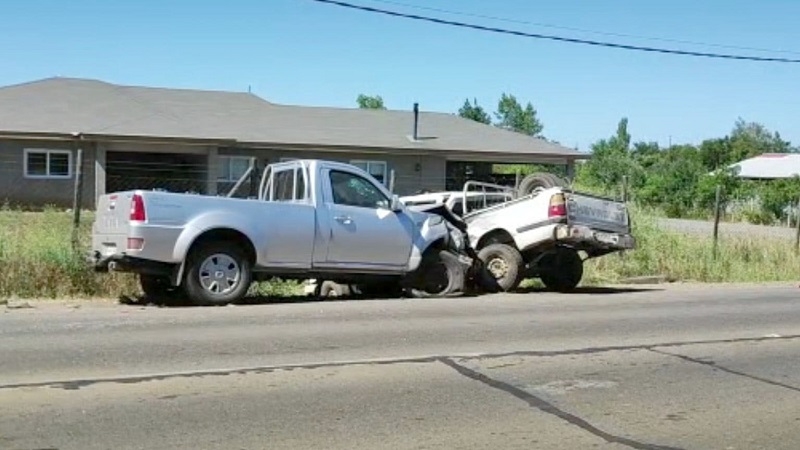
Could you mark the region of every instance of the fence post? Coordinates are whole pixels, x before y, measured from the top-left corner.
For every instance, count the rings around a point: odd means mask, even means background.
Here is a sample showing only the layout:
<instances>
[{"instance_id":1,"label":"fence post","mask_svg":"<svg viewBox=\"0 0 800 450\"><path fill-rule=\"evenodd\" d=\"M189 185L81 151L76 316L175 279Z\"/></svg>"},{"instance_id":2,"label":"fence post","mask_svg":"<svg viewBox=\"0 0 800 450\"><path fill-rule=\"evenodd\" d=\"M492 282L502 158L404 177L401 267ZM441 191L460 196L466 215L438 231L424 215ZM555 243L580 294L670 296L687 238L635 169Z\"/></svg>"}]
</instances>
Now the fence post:
<instances>
[{"instance_id":1,"label":"fence post","mask_svg":"<svg viewBox=\"0 0 800 450\"><path fill-rule=\"evenodd\" d=\"M798 200L798 204L797 205L798 209L797 212L798 214L796 219L797 221L796 225L795 246L795 253L800 252L800 200Z\"/></svg>"},{"instance_id":2,"label":"fence post","mask_svg":"<svg viewBox=\"0 0 800 450\"><path fill-rule=\"evenodd\" d=\"M714 215L713 240L713 258L715 261L717 257L718 247L718 234L720 218L721 200L721 185L717 185L716 188Z\"/></svg>"},{"instance_id":3,"label":"fence post","mask_svg":"<svg viewBox=\"0 0 800 450\"><path fill-rule=\"evenodd\" d=\"M518 167L516 170L515 177L515 181L514 192L516 193L518 192L521 180L521 169Z\"/></svg>"},{"instance_id":4,"label":"fence post","mask_svg":"<svg viewBox=\"0 0 800 450\"><path fill-rule=\"evenodd\" d=\"M75 175L73 199L73 219L72 242L73 251L78 251L79 247L80 214L82 203L82 189L83 173L82 169L83 163L83 150L81 145L78 145L75 164Z\"/></svg>"},{"instance_id":5,"label":"fence post","mask_svg":"<svg viewBox=\"0 0 800 450\"><path fill-rule=\"evenodd\" d=\"M394 194L395 184L395 171L393 168L390 172L389 187L388 185L389 191L393 194Z\"/></svg>"}]
</instances>

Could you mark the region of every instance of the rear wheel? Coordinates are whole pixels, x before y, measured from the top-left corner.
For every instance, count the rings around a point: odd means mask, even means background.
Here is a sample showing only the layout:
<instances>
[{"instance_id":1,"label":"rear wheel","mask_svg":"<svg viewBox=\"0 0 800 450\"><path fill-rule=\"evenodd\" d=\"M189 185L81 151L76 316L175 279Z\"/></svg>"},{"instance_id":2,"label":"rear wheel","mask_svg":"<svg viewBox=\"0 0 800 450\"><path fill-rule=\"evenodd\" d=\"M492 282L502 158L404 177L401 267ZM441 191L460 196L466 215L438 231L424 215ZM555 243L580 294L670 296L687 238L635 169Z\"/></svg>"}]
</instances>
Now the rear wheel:
<instances>
[{"instance_id":1,"label":"rear wheel","mask_svg":"<svg viewBox=\"0 0 800 450\"><path fill-rule=\"evenodd\" d=\"M523 262L522 254L515 248L506 244L492 244L485 247L478 252L478 257L482 261L484 276L481 277L481 281L485 288L492 292L506 292L511 291L517 288L522 280L521 273Z\"/></svg>"},{"instance_id":2,"label":"rear wheel","mask_svg":"<svg viewBox=\"0 0 800 450\"><path fill-rule=\"evenodd\" d=\"M558 248L556 252L543 258L540 262L541 267L539 271L541 280L545 287L551 290L559 292L568 292L574 290L581 281L583 273L583 261L578 252L569 248Z\"/></svg>"},{"instance_id":3,"label":"rear wheel","mask_svg":"<svg viewBox=\"0 0 800 450\"><path fill-rule=\"evenodd\" d=\"M244 297L252 281L251 262L244 252L237 246L230 243L211 242L202 245L192 252L188 260L184 283L187 295L193 304L200 306L220 306L235 302Z\"/></svg>"}]
</instances>

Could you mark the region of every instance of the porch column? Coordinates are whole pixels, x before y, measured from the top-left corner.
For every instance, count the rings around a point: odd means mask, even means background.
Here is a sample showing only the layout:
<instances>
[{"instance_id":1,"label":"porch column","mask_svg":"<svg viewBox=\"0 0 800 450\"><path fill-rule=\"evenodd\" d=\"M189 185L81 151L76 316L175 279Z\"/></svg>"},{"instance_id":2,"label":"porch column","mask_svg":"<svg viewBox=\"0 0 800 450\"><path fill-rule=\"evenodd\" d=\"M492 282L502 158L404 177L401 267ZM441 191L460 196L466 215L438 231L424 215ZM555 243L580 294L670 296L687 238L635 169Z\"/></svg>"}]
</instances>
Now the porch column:
<instances>
[{"instance_id":1,"label":"porch column","mask_svg":"<svg viewBox=\"0 0 800 450\"><path fill-rule=\"evenodd\" d=\"M213 196L217 195L217 188L218 158L218 148L215 146L209 148L207 159L207 181L206 194Z\"/></svg>"},{"instance_id":2,"label":"porch column","mask_svg":"<svg viewBox=\"0 0 800 450\"><path fill-rule=\"evenodd\" d=\"M104 143L98 143L95 147L95 152L94 173L95 179L94 194L95 192L94 204L96 205L100 196L106 194L106 156L107 152Z\"/></svg>"},{"instance_id":3,"label":"porch column","mask_svg":"<svg viewBox=\"0 0 800 450\"><path fill-rule=\"evenodd\" d=\"M567 178L570 182L574 180L575 174L575 161L571 159L567 160L566 169L566 174Z\"/></svg>"}]
</instances>

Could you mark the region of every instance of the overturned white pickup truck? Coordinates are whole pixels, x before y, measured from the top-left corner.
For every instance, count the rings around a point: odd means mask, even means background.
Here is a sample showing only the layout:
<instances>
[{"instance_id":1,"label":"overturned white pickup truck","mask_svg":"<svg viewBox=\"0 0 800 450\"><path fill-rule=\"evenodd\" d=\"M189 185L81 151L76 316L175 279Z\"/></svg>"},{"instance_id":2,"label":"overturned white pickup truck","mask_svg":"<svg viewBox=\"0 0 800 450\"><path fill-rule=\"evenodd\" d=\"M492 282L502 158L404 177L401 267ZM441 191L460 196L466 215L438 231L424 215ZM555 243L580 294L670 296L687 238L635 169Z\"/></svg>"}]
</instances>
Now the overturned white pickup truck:
<instances>
[{"instance_id":1,"label":"overturned white pickup truck","mask_svg":"<svg viewBox=\"0 0 800 450\"><path fill-rule=\"evenodd\" d=\"M583 278L583 263L586 259L599 257L611 253L635 248L635 240L631 233L630 219L625 203L612 199L576 192L566 187L566 182L551 174L534 174L523 180L518 191L499 185L470 181L464 185L463 191L423 194L399 199L413 209L428 209L432 202L459 207L459 214L467 225L468 242L474 247L485 268L494 279L494 283L482 283L484 289L496 291L512 291L526 278L539 278L548 289L562 292L574 289Z\"/></svg>"},{"instance_id":2,"label":"overturned white pickup truck","mask_svg":"<svg viewBox=\"0 0 800 450\"><path fill-rule=\"evenodd\" d=\"M142 290L149 296L169 298L182 293L197 305L221 305L236 301L245 295L252 281L272 278L299 279L317 278L381 290L398 288L418 297L448 295L462 288L468 264L456 256L463 245L463 234L439 215L410 210L369 174L352 165L328 161L302 160L270 165L264 171L256 199L243 199L139 190L112 193L100 196L92 234L92 249L88 258L96 269L139 273Z\"/></svg>"}]
</instances>

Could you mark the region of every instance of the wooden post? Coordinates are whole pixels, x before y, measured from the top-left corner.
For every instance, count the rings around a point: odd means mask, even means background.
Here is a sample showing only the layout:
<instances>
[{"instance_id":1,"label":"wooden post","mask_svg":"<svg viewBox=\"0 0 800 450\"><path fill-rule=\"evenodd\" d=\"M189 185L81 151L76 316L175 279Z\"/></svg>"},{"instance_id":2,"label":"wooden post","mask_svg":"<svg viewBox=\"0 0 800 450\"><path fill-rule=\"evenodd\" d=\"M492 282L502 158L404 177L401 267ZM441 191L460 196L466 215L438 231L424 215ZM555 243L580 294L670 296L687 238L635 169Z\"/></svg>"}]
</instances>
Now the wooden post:
<instances>
[{"instance_id":1,"label":"wooden post","mask_svg":"<svg viewBox=\"0 0 800 450\"><path fill-rule=\"evenodd\" d=\"M75 167L75 174L73 200L73 222L72 245L74 252L79 250L80 213L82 204L82 189L83 173L82 169L83 163L83 150L81 145L79 145L77 151L74 167Z\"/></svg>"},{"instance_id":2,"label":"wooden post","mask_svg":"<svg viewBox=\"0 0 800 450\"><path fill-rule=\"evenodd\" d=\"M713 240L713 259L717 259L718 243L718 234L720 218L721 200L721 185L717 185L716 188L714 215Z\"/></svg>"},{"instance_id":3,"label":"wooden post","mask_svg":"<svg viewBox=\"0 0 800 450\"><path fill-rule=\"evenodd\" d=\"M798 200L798 206L797 204L798 209L797 211L798 215L796 219L797 221L796 226L795 247L795 253L800 252L800 200Z\"/></svg>"},{"instance_id":4,"label":"wooden post","mask_svg":"<svg viewBox=\"0 0 800 450\"><path fill-rule=\"evenodd\" d=\"M390 172L390 176L388 188L391 193L394 194L395 186L395 171L393 168Z\"/></svg>"}]
</instances>

